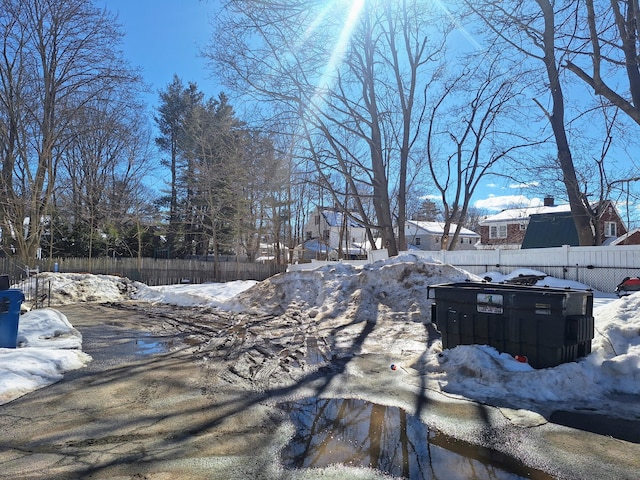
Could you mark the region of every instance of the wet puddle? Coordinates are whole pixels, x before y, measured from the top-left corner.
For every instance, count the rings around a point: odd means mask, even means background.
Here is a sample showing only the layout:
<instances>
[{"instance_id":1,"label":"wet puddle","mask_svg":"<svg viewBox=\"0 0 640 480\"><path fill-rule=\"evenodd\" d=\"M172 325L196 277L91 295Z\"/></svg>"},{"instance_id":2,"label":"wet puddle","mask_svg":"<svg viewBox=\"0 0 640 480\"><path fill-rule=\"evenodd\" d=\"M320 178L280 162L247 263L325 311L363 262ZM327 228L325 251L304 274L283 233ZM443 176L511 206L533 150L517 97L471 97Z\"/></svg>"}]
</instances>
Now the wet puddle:
<instances>
[{"instance_id":1,"label":"wet puddle","mask_svg":"<svg viewBox=\"0 0 640 480\"><path fill-rule=\"evenodd\" d=\"M280 453L283 465L288 468L320 468L335 464L341 464L353 467L372 468L393 476L411 479L473 478L478 479L533 479L546 480L554 478L540 471L528 468L518 460L501 453L454 439L431 429L417 418L396 407L389 407L354 399L326 399L310 398L279 405L287 413L296 427L296 434Z\"/></svg>"},{"instance_id":2,"label":"wet puddle","mask_svg":"<svg viewBox=\"0 0 640 480\"><path fill-rule=\"evenodd\" d=\"M167 352L168 348L167 343L159 341L143 339L135 339L134 342L134 350L136 354L141 355L150 355Z\"/></svg>"},{"instance_id":3,"label":"wet puddle","mask_svg":"<svg viewBox=\"0 0 640 480\"><path fill-rule=\"evenodd\" d=\"M132 347L132 352L136 355L144 356L164 353L168 352L176 340L173 338L146 337L144 338L135 338L130 346Z\"/></svg>"}]
</instances>

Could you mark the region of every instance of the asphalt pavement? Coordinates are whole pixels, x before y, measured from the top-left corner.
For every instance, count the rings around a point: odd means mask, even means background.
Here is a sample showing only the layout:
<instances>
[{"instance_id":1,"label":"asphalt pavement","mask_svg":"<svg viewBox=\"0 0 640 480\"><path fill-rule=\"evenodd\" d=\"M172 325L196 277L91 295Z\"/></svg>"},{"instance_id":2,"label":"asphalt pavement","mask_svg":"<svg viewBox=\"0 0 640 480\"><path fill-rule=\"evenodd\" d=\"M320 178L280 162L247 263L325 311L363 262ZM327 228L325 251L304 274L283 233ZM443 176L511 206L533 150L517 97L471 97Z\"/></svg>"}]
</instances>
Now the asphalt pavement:
<instances>
[{"instance_id":1,"label":"asphalt pavement","mask_svg":"<svg viewBox=\"0 0 640 480\"><path fill-rule=\"evenodd\" d=\"M178 316L140 308L124 309L110 305L84 304L57 307L83 335L83 349L94 358L86 368L68 373L62 381L26 395L0 407L0 479L152 479L317 478L310 468L302 473L283 469L276 458L291 436L291 427L284 414L277 412L269 398L269 392L251 390L246 384L222 381L219 367L198 353L208 340L202 326L190 332L188 321L177 321ZM464 402L445 403L429 401L429 417L437 420L439 433L430 437L451 449L456 449L455 432L482 431L488 445L504 444L504 451L523 457L518 460L533 467L529 472L500 478L640 479L640 445L638 419L621 420L587 412L556 411L549 419L519 421L517 410ZM475 478L494 478L488 473Z\"/></svg>"}]
</instances>

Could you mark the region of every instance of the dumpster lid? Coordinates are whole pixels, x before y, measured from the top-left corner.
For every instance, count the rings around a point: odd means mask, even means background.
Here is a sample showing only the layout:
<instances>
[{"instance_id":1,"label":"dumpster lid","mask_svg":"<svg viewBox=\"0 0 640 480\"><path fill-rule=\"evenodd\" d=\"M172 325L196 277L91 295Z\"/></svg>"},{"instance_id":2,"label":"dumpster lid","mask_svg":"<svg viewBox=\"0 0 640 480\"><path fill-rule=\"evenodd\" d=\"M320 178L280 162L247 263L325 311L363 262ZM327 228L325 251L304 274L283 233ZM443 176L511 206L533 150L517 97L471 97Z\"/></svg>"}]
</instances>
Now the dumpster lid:
<instances>
[{"instance_id":1,"label":"dumpster lid","mask_svg":"<svg viewBox=\"0 0 640 480\"><path fill-rule=\"evenodd\" d=\"M571 292L582 293L593 295L592 289L582 290L569 287L559 287L539 286L516 284L501 282L488 282L484 281L470 281L446 283L431 285L427 286L427 298L432 299L430 294L431 290L444 289L456 289L476 291L486 291L499 290L503 292L513 292L551 294L566 294Z\"/></svg>"}]
</instances>

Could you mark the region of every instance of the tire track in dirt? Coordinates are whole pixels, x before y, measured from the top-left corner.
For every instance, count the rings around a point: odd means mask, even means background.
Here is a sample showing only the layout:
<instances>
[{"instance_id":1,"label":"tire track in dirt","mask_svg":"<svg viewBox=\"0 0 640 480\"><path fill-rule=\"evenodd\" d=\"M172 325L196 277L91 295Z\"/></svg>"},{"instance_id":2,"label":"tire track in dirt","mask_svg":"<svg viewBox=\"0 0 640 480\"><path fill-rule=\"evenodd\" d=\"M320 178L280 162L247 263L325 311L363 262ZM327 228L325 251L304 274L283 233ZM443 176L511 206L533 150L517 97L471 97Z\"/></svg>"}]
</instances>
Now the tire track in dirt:
<instances>
[{"instance_id":1,"label":"tire track in dirt","mask_svg":"<svg viewBox=\"0 0 640 480\"><path fill-rule=\"evenodd\" d=\"M182 338L181 347L189 349L193 358L206 368L206 376L213 383L222 381L253 392L263 393L274 387L293 384L299 379L327 363L330 356L323 353L318 345L326 345L326 340L316 338L317 330L314 320L296 310L289 310L280 316L225 312L210 308L182 307L167 305L152 305L134 302L114 304L110 307L146 314L165 335L173 332Z\"/></svg>"}]
</instances>

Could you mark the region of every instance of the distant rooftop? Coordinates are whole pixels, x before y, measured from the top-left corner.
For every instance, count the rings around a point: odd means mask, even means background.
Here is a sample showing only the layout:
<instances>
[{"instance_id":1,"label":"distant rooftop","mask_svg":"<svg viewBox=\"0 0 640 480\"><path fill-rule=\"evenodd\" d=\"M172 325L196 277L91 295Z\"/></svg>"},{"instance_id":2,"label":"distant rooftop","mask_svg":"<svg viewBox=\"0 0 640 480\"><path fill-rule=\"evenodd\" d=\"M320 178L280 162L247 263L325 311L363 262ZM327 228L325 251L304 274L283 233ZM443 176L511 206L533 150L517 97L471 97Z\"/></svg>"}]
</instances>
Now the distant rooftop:
<instances>
[{"instance_id":1,"label":"distant rooftop","mask_svg":"<svg viewBox=\"0 0 640 480\"><path fill-rule=\"evenodd\" d=\"M557 247L564 245L579 246L579 239L575 225L570 211L561 211L555 210L552 214L546 213L532 215L521 246L521 249Z\"/></svg>"},{"instance_id":2,"label":"distant rooftop","mask_svg":"<svg viewBox=\"0 0 640 480\"><path fill-rule=\"evenodd\" d=\"M488 216L480 222L482 224L512 222L520 219L524 220L535 214L559 213L562 212L570 212L570 205L564 205L544 206L507 209L493 215Z\"/></svg>"},{"instance_id":3,"label":"distant rooftop","mask_svg":"<svg viewBox=\"0 0 640 480\"><path fill-rule=\"evenodd\" d=\"M333 209L322 209L321 212L327 223L331 227L339 227L343 225L344 218L344 214L342 211ZM348 228L366 228L361 223L348 216L347 216L346 220Z\"/></svg>"},{"instance_id":4,"label":"distant rooftop","mask_svg":"<svg viewBox=\"0 0 640 480\"><path fill-rule=\"evenodd\" d=\"M405 228L405 233L409 233L413 234L417 233L417 229L420 229L429 234L438 235L444 235L445 222L418 221L414 220L407 220ZM469 236L478 237L479 234L463 227L460 229L460 236ZM454 233L457 227L456 223L450 225L449 233Z\"/></svg>"}]
</instances>

